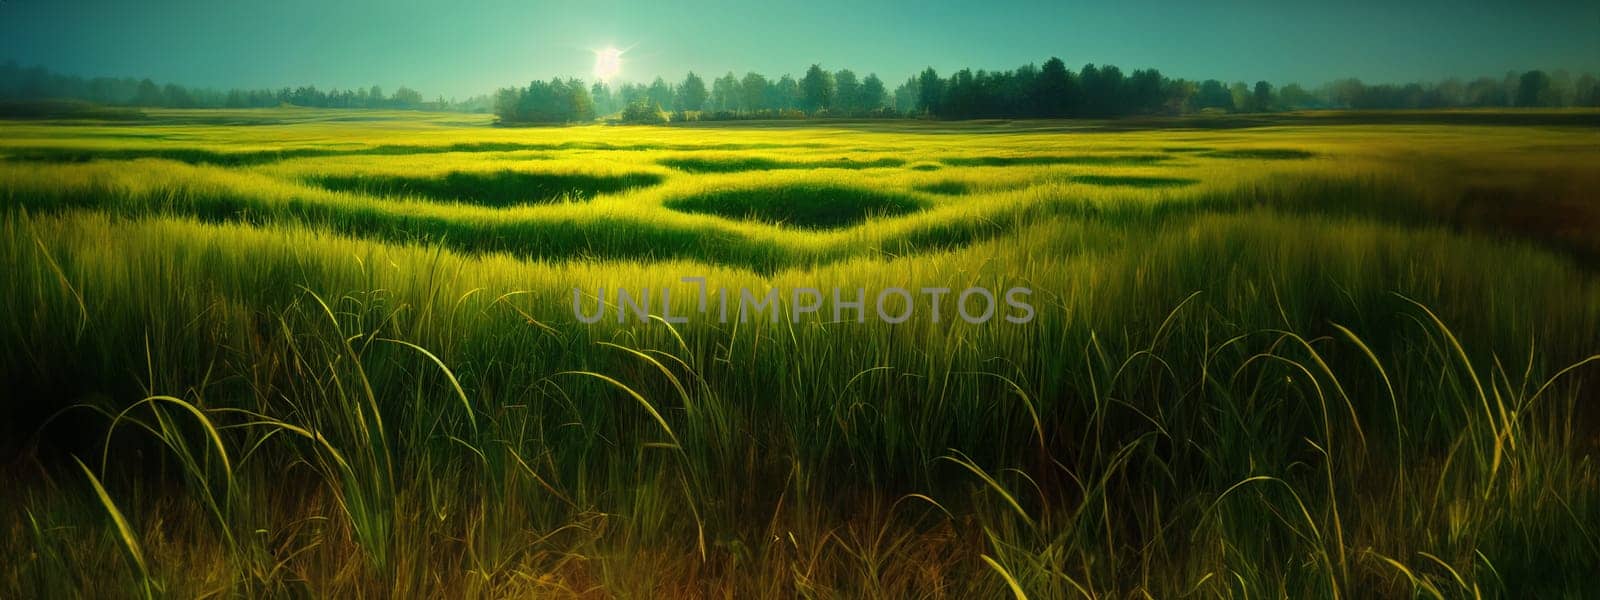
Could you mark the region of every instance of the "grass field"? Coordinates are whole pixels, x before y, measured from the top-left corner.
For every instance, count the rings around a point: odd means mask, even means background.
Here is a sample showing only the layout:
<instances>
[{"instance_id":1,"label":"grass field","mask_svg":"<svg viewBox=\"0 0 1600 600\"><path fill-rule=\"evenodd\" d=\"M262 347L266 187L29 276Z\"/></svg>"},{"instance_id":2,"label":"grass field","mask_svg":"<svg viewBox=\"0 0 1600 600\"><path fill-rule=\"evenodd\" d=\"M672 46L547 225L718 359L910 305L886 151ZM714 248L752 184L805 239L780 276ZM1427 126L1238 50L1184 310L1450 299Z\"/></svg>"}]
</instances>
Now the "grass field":
<instances>
[{"instance_id":1,"label":"grass field","mask_svg":"<svg viewBox=\"0 0 1600 600\"><path fill-rule=\"evenodd\" d=\"M140 124L1 122L0 375L5 382L0 596L670 597L1541 597L1600 593L1600 396L1600 137L1591 112L1533 122L1478 113L1413 122L1333 113L1201 128L1039 122L840 122L652 127L498 128L473 115L279 109L159 111ZM573 290L662 289L693 299L693 275L725 289L1031 288L1036 319L972 324L918 295L907 323L799 312L784 295L779 319L579 322Z\"/></svg>"}]
</instances>

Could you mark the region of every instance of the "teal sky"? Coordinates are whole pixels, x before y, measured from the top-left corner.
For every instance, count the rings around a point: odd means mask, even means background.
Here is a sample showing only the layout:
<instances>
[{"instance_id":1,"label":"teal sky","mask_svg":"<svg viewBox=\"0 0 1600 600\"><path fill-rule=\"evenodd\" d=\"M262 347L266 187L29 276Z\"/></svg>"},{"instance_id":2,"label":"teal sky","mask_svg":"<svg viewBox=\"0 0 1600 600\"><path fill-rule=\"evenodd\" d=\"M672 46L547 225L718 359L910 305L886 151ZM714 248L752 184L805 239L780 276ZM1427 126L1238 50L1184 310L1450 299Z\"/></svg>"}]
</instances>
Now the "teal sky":
<instances>
[{"instance_id":1,"label":"teal sky","mask_svg":"<svg viewBox=\"0 0 1600 600\"><path fill-rule=\"evenodd\" d=\"M379 2L371 0L184 1L0 0L0 58L79 75L137 76L208 87L274 87L312 83L324 88L379 84L391 90L402 83L433 95L466 97L507 85L558 75L592 79L593 50L609 46L625 49L622 80L647 81L659 74L676 81L690 68L705 75L754 70L772 76L801 73L809 63L876 73L893 83L930 64L943 72L960 67L1009 68L1057 54L1074 70L1087 62L1132 68L1155 67L1172 76L1232 80L1317 83L1351 75L1373 83L1499 74L1533 68L1600 72L1600 0L1535 0L1524 2L1366 0L1314 3L1251 0L1052 2L891 2L816 0L800 2L721 2L597 1Z\"/></svg>"}]
</instances>

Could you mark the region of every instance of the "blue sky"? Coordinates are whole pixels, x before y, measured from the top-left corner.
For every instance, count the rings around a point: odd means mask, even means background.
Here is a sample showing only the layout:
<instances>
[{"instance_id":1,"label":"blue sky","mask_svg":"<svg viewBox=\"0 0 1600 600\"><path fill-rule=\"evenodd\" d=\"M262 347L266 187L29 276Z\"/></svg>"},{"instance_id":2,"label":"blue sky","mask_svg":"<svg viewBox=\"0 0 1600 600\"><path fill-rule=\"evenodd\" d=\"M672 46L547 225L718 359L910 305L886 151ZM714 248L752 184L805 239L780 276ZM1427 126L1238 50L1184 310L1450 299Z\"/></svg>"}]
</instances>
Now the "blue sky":
<instances>
[{"instance_id":1,"label":"blue sky","mask_svg":"<svg viewBox=\"0 0 1600 600\"><path fill-rule=\"evenodd\" d=\"M889 2L817 0L799 2L497 1L464 3L356 0L206 1L0 0L0 58L79 75L136 76L209 87L274 87L312 83L322 88L406 84L429 95L466 96L556 75L590 79L594 49L612 45L626 50L622 79L646 81L659 74L676 81L688 70L714 75L729 71L799 75L811 63L875 73L894 83L930 64L942 72L961 67L1007 68L1060 55L1073 70L1088 62L1132 68L1155 67L1172 76L1232 80L1315 83L1352 75L1373 83L1491 75L1532 68L1600 73L1600 1L1481 2L1476 0L1307 3L1258 0L1071 2Z\"/></svg>"}]
</instances>

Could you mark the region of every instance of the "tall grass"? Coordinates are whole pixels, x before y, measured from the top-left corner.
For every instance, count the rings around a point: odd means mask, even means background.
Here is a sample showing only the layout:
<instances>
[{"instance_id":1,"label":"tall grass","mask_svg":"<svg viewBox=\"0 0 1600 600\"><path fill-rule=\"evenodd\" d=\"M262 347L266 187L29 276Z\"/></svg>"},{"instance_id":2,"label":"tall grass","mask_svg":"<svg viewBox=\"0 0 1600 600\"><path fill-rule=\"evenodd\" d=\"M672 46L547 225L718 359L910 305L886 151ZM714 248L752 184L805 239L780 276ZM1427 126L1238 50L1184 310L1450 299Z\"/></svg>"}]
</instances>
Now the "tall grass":
<instances>
[{"instance_id":1,"label":"tall grass","mask_svg":"<svg viewBox=\"0 0 1600 600\"><path fill-rule=\"evenodd\" d=\"M1067 597L1084 596L1537 596L1585 593L1600 555L1600 488L1591 382L1600 359L1600 292L1590 264L1549 235L1488 229L1456 219L1458 191L1440 174L1362 162L1363 131L1336 131L1304 141L1318 157L1262 160L1251 173L1186 157L1129 167L1072 164L669 173L653 151L569 149L521 168L530 172L661 173L662 185L571 205L499 209L328 192L296 182L322 173L406 171L413 157L302 159L238 170L150 161L0 168L8 202L1 237L0 374L8 382L5 504L13 507L0 586L24 596L94 595ZM1030 325L964 323L946 302L940 322L836 321L826 312L792 321L578 323L571 313L572 289L671 288L673 298L693 298L696 274L714 288L1029 285L1039 315ZM826 232L672 212L671 199L759 183L771 187L832 182L916 197L930 209ZM950 156L1012 156L1049 135L757 131L700 143L917 145L903 165ZM1125 156L1202 143L1209 149L1285 148L1284 133L1258 132L1209 141L1188 133L1128 133L1094 140L1095 151ZM523 143L691 144L705 132L574 130L485 134L572 137ZM1072 183L1079 176L1196 178L1193 187L1149 188ZM457 155L416 176L455 172L496 158ZM927 195L915 186L946 180L979 182L964 194Z\"/></svg>"}]
</instances>

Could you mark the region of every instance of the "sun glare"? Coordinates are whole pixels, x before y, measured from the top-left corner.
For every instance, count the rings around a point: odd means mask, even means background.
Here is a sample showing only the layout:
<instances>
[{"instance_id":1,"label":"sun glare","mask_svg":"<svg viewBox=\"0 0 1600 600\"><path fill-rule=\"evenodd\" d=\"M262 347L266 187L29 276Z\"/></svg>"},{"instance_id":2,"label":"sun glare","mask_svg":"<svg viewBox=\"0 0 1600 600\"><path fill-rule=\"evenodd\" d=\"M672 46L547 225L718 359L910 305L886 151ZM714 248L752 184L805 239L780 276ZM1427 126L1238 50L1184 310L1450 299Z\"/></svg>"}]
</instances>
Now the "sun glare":
<instances>
[{"instance_id":1,"label":"sun glare","mask_svg":"<svg viewBox=\"0 0 1600 600\"><path fill-rule=\"evenodd\" d=\"M619 75L622 67L622 51L613 47L608 47L601 50L594 51L595 57L595 64L593 70L593 74L596 79L602 81L609 81Z\"/></svg>"}]
</instances>

